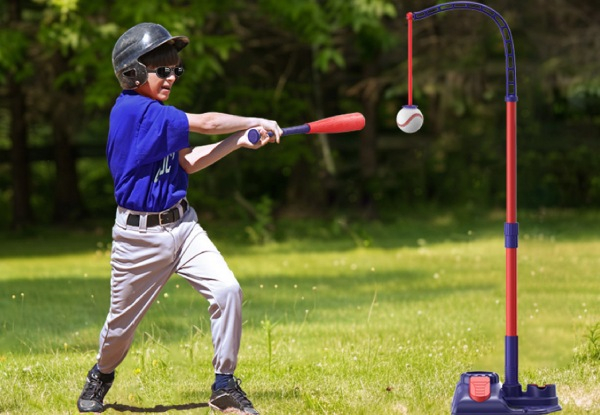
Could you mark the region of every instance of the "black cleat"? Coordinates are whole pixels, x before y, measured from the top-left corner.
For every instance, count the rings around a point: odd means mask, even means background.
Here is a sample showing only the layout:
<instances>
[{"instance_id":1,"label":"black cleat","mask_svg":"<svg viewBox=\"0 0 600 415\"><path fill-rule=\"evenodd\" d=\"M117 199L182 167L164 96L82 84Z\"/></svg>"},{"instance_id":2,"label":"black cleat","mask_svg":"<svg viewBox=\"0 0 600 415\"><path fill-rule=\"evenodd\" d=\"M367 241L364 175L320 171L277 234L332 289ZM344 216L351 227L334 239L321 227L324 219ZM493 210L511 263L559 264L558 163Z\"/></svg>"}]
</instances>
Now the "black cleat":
<instances>
[{"instance_id":1,"label":"black cleat","mask_svg":"<svg viewBox=\"0 0 600 415\"><path fill-rule=\"evenodd\" d=\"M213 391L209 403L210 408L217 411L240 415L259 415L259 412L255 409L250 401L247 397L245 392L240 388L241 380L234 378L229 381L227 387Z\"/></svg>"},{"instance_id":2,"label":"black cleat","mask_svg":"<svg viewBox=\"0 0 600 415\"><path fill-rule=\"evenodd\" d=\"M92 412L98 413L104 411L103 400L112 385L114 378L114 372L110 374L104 374L99 371L96 364L89 372L88 371L86 382L77 404L78 408L81 413Z\"/></svg>"}]
</instances>

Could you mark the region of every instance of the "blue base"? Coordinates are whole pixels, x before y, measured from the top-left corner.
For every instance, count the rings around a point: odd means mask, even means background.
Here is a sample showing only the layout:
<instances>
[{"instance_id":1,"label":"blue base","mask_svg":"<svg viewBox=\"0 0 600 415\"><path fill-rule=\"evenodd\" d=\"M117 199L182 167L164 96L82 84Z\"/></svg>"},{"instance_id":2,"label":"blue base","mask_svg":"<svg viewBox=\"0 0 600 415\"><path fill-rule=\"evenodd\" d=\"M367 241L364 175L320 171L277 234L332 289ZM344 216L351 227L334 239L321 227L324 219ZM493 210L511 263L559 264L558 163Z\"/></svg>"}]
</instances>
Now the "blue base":
<instances>
[{"instance_id":1,"label":"blue base","mask_svg":"<svg viewBox=\"0 0 600 415\"><path fill-rule=\"evenodd\" d=\"M528 385L526 392L522 391L520 385L508 387L503 387L499 381L499 376L492 372L467 372L462 374L460 380L457 385L452 403L451 415L491 415L514 414L546 414L562 410L558 402L555 385L546 385L542 388L535 385ZM474 376L486 376L490 378L490 396L481 402L477 402L471 398L469 390L470 378Z\"/></svg>"}]
</instances>

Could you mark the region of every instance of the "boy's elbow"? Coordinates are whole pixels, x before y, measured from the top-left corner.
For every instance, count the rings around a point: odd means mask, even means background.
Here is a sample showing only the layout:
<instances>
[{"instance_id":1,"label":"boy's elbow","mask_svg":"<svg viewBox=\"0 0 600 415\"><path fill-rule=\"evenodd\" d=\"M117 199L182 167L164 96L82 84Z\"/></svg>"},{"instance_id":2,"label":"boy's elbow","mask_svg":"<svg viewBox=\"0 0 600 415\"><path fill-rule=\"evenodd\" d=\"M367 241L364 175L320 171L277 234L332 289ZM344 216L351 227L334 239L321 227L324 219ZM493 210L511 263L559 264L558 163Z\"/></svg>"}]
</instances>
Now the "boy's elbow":
<instances>
[{"instance_id":1,"label":"boy's elbow","mask_svg":"<svg viewBox=\"0 0 600 415\"><path fill-rule=\"evenodd\" d=\"M199 170L197 166L195 164L184 158L182 161L180 158L180 165L184 171L188 174L191 174Z\"/></svg>"},{"instance_id":2,"label":"boy's elbow","mask_svg":"<svg viewBox=\"0 0 600 415\"><path fill-rule=\"evenodd\" d=\"M179 158L179 164L182 169L188 174L190 174L194 172L194 166L186 156L186 155L191 153L191 149L187 149L185 150L180 151Z\"/></svg>"},{"instance_id":3,"label":"boy's elbow","mask_svg":"<svg viewBox=\"0 0 600 415\"><path fill-rule=\"evenodd\" d=\"M211 118L209 118L204 120L200 126L201 130L202 130L208 134L222 127L218 120Z\"/></svg>"},{"instance_id":4,"label":"boy's elbow","mask_svg":"<svg viewBox=\"0 0 600 415\"><path fill-rule=\"evenodd\" d=\"M189 164L184 164L180 163L181 166L184 171L188 174L192 174L194 172L192 166L188 163Z\"/></svg>"}]
</instances>

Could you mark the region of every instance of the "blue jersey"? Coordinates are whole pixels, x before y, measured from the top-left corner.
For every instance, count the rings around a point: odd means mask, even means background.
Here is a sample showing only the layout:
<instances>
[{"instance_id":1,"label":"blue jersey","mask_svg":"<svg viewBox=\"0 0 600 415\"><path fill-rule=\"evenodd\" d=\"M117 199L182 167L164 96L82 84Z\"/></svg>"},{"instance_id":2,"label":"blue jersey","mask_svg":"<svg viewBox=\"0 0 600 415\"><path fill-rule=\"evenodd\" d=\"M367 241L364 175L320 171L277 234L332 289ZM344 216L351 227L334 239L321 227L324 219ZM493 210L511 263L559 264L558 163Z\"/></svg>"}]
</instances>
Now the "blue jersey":
<instances>
[{"instance_id":1,"label":"blue jersey","mask_svg":"<svg viewBox=\"0 0 600 415\"><path fill-rule=\"evenodd\" d=\"M186 196L188 184L188 175L179 164L178 151L189 146L189 123L185 112L156 100L141 95L134 91L124 90L117 99L111 112L107 148L108 165L114 181L114 193L117 204L127 209L144 212L158 212L168 209Z\"/></svg>"}]
</instances>

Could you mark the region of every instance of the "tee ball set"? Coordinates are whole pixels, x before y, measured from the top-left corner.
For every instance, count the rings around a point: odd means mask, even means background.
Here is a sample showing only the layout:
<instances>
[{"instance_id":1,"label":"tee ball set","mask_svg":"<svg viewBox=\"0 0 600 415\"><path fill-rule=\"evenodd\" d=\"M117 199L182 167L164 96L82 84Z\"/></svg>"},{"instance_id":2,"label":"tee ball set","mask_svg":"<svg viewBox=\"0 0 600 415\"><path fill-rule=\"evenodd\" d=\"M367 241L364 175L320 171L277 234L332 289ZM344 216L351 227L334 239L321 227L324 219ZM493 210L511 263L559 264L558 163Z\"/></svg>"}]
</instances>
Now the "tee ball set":
<instances>
[{"instance_id":1,"label":"tee ball set","mask_svg":"<svg viewBox=\"0 0 600 415\"><path fill-rule=\"evenodd\" d=\"M442 12L451 11L476 11L484 14L491 18L500 30L504 44L506 67L506 208L506 221L504 225L506 257L506 325L505 348L505 382L501 384L497 373L480 371L462 373L457 385L451 407L451 415L520 414L546 414L561 410L556 393L556 388L554 384L543 385L529 384L524 392L518 380L517 294L517 266L518 224L516 220L516 112L517 92L516 69L514 46L512 35L507 23L499 13L487 6L479 3L459 1L440 4L420 11L407 13L406 18L408 22L408 103L398 113L396 122L401 130L411 134L418 131L423 122L423 116L417 107L412 102L412 31L413 21L418 21Z\"/></svg>"}]
</instances>

